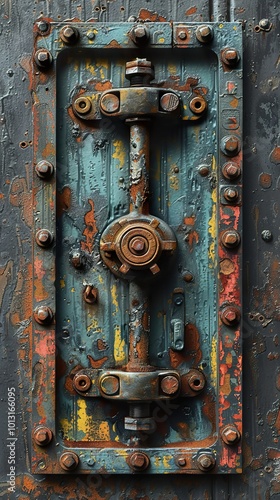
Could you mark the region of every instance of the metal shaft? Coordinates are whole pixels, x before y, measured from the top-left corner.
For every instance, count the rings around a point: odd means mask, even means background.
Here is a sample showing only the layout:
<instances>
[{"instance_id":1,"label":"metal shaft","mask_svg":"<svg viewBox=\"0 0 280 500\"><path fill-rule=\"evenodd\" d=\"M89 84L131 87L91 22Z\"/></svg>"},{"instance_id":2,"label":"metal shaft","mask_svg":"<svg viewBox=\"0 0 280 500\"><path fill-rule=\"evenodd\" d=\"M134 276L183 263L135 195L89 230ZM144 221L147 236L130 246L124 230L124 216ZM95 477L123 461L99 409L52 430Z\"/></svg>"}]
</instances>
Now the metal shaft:
<instances>
[{"instance_id":1,"label":"metal shaft","mask_svg":"<svg viewBox=\"0 0 280 500\"><path fill-rule=\"evenodd\" d=\"M149 365L149 343L150 323L150 319L148 307L148 299L142 288L136 282L131 282L129 285L129 298L130 302L129 321L129 361L127 367L127 371L150 371L151 367Z\"/></svg>"},{"instance_id":2,"label":"metal shaft","mask_svg":"<svg viewBox=\"0 0 280 500\"><path fill-rule=\"evenodd\" d=\"M148 201L149 189L149 178L148 174L149 170L149 119L142 119L132 118L125 121L130 127L130 211L147 214L149 213Z\"/></svg>"}]
</instances>

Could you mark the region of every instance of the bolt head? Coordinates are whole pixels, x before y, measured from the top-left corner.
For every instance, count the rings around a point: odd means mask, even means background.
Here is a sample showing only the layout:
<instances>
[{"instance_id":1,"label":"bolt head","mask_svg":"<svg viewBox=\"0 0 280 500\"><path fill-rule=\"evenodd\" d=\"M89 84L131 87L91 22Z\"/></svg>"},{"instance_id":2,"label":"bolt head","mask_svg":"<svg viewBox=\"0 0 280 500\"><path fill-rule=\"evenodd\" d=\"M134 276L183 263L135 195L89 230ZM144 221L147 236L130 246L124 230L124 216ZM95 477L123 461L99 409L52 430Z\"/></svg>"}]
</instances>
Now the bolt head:
<instances>
[{"instance_id":1,"label":"bolt head","mask_svg":"<svg viewBox=\"0 0 280 500\"><path fill-rule=\"evenodd\" d=\"M221 145L221 149L224 154L228 156L233 156L237 155L240 150L241 146L239 138L233 135L229 136L226 136L222 138Z\"/></svg>"},{"instance_id":2,"label":"bolt head","mask_svg":"<svg viewBox=\"0 0 280 500\"><path fill-rule=\"evenodd\" d=\"M221 436L224 442L229 445L233 445L237 443L240 439L241 437L240 433L236 427L235 425L226 425L222 431Z\"/></svg>"},{"instance_id":3,"label":"bolt head","mask_svg":"<svg viewBox=\"0 0 280 500\"><path fill-rule=\"evenodd\" d=\"M225 246L227 248L233 248L239 245L240 241L240 236L238 232L233 229L231 230L227 230L222 233L221 239L223 246Z\"/></svg>"},{"instance_id":4,"label":"bolt head","mask_svg":"<svg viewBox=\"0 0 280 500\"><path fill-rule=\"evenodd\" d=\"M46 325L51 323L53 319L53 313L51 309L47 306L40 306L36 308L34 312L34 318L37 323L42 325Z\"/></svg>"},{"instance_id":5,"label":"bolt head","mask_svg":"<svg viewBox=\"0 0 280 500\"><path fill-rule=\"evenodd\" d=\"M48 247L52 244L53 240L53 237L49 230L45 229L38 230L35 236L36 243L41 247L44 248Z\"/></svg>"},{"instance_id":6,"label":"bolt head","mask_svg":"<svg viewBox=\"0 0 280 500\"><path fill-rule=\"evenodd\" d=\"M224 197L227 201L232 202L236 201L237 200L239 195L237 189L231 188L226 188L224 191Z\"/></svg>"},{"instance_id":7,"label":"bolt head","mask_svg":"<svg viewBox=\"0 0 280 500\"><path fill-rule=\"evenodd\" d=\"M213 37L213 30L210 26L206 25L201 25L203 26L199 26L196 31L196 37L200 43L207 43L211 41Z\"/></svg>"},{"instance_id":8,"label":"bolt head","mask_svg":"<svg viewBox=\"0 0 280 500\"><path fill-rule=\"evenodd\" d=\"M224 63L229 66L236 66L239 61L240 57L238 51L234 48L227 48L222 51L222 53L221 58Z\"/></svg>"},{"instance_id":9,"label":"bolt head","mask_svg":"<svg viewBox=\"0 0 280 500\"><path fill-rule=\"evenodd\" d=\"M179 388L179 381L176 377L171 375L166 375L168 376L163 377L160 384L161 389L164 394L169 395L173 395L177 393Z\"/></svg>"},{"instance_id":10,"label":"bolt head","mask_svg":"<svg viewBox=\"0 0 280 500\"><path fill-rule=\"evenodd\" d=\"M178 38L181 40L186 40L187 36L187 33L184 31L180 31L178 34Z\"/></svg>"},{"instance_id":11,"label":"bolt head","mask_svg":"<svg viewBox=\"0 0 280 500\"><path fill-rule=\"evenodd\" d=\"M198 167L198 171L201 176L204 177L208 176L209 174L209 166L203 164Z\"/></svg>"},{"instance_id":12,"label":"bolt head","mask_svg":"<svg viewBox=\"0 0 280 500\"><path fill-rule=\"evenodd\" d=\"M175 94L170 92L166 92L168 93L163 94L160 100L160 104L162 109L167 112L171 112L174 111L179 108L180 101L179 97Z\"/></svg>"},{"instance_id":13,"label":"bolt head","mask_svg":"<svg viewBox=\"0 0 280 500\"><path fill-rule=\"evenodd\" d=\"M86 374L77 373L74 377L73 380L73 385L76 390L82 392L87 392L91 386L92 382L89 376Z\"/></svg>"},{"instance_id":14,"label":"bolt head","mask_svg":"<svg viewBox=\"0 0 280 500\"><path fill-rule=\"evenodd\" d=\"M128 460L129 465L133 470L138 471L147 469L150 463L150 459L149 458L145 453L139 452L135 452L130 455L130 456Z\"/></svg>"},{"instance_id":15,"label":"bolt head","mask_svg":"<svg viewBox=\"0 0 280 500\"><path fill-rule=\"evenodd\" d=\"M127 79L132 81L134 77L139 77L143 78L143 84L149 84L151 80L153 80L155 75L154 71L154 67L151 62L146 59L144 59L136 58L135 60L127 62L126 65L126 77Z\"/></svg>"},{"instance_id":16,"label":"bolt head","mask_svg":"<svg viewBox=\"0 0 280 500\"><path fill-rule=\"evenodd\" d=\"M36 65L41 69L48 69L52 63L52 57L50 52L46 49L40 49L36 51L34 58Z\"/></svg>"},{"instance_id":17,"label":"bolt head","mask_svg":"<svg viewBox=\"0 0 280 500\"><path fill-rule=\"evenodd\" d=\"M211 454L206 453L204 454L199 455L198 460L197 458L198 467L203 471L211 470L214 467L215 463L215 459L213 455Z\"/></svg>"},{"instance_id":18,"label":"bolt head","mask_svg":"<svg viewBox=\"0 0 280 500\"><path fill-rule=\"evenodd\" d=\"M240 168L236 163L232 162L228 162L223 166L222 171L223 174L227 179L232 180L238 178L240 174L241 173Z\"/></svg>"},{"instance_id":19,"label":"bolt head","mask_svg":"<svg viewBox=\"0 0 280 500\"><path fill-rule=\"evenodd\" d=\"M76 468L79 462L79 458L77 454L73 452L65 452L60 456L59 463L60 461L60 466L65 470L72 470Z\"/></svg>"},{"instance_id":20,"label":"bolt head","mask_svg":"<svg viewBox=\"0 0 280 500\"><path fill-rule=\"evenodd\" d=\"M54 171L54 169L53 165L49 162L45 160L42 160L38 162L35 167L36 174L41 178L45 180L50 178L52 175Z\"/></svg>"},{"instance_id":21,"label":"bolt head","mask_svg":"<svg viewBox=\"0 0 280 500\"><path fill-rule=\"evenodd\" d=\"M100 383L100 387L101 389L105 394L110 396L115 395L119 392L119 388L120 386L119 382L119 378L113 375L106 375L101 379Z\"/></svg>"},{"instance_id":22,"label":"bolt head","mask_svg":"<svg viewBox=\"0 0 280 500\"><path fill-rule=\"evenodd\" d=\"M42 34L46 34L47 31L48 33L49 27L50 26L48 22L44 20L40 20L42 21L39 21L37 25L39 30Z\"/></svg>"},{"instance_id":23,"label":"bolt head","mask_svg":"<svg viewBox=\"0 0 280 500\"><path fill-rule=\"evenodd\" d=\"M130 35L133 41L136 45L143 45L147 43L149 41L150 35L149 31L147 27L141 24L140 24L131 29Z\"/></svg>"},{"instance_id":24,"label":"bolt head","mask_svg":"<svg viewBox=\"0 0 280 500\"><path fill-rule=\"evenodd\" d=\"M78 30L74 27L70 25L66 25L60 32L60 36L64 43L72 44L73 43L77 42L78 38L79 38L79 34Z\"/></svg>"},{"instance_id":25,"label":"bolt head","mask_svg":"<svg viewBox=\"0 0 280 500\"><path fill-rule=\"evenodd\" d=\"M263 29L268 29L270 27L270 23L268 19L264 18L263 20L262 18L259 22L259 26Z\"/></svg>"},{"instance_id":26,"label":"bolt head","mask_svg":"<svg viewBox=\"0 0 280 500\"><path fill-rule=\"evenodd\" d=\"M234 306L227 306L221 310L221 319L224 324L228 326L233 326L237 324L239 322L240 318L240 312L238 308Z\"/></svg>"},{"instance_id":27,"label":"bolt head","mask_svg":"<svg viewBox=\"0 0 280 500\"><path fill-rule=\"evenodd\" d=\"M181 457L183 456L179 457L178 456L177 463L180 467L184 467L186 465L186 461L185 457Z\"/></svg>"},{"instance_id":28,"label":"bolt head","mask_svg":"<svg viewBox=\"0 0 280 500\"><path fill-rule=\"evenodd\" d=\"M120 102L120 101L117 95L111 93L107 93L101 97L100 104L101 110L106 113L110 113L109 114L117 112L119 110Z\"/></svg>"},{"instance_id":29,"label":"bolt head","mask_svg":"<svg viewBox=\"0 0 280 500\"><path fill-rule=\"evenodd\" d=\"M51 430L47 427L43 426L39 426L33 430L33 436L35 443L39 446L45 446L49 444L52 439L53 435Z\"/></svg>"}]
</instances>

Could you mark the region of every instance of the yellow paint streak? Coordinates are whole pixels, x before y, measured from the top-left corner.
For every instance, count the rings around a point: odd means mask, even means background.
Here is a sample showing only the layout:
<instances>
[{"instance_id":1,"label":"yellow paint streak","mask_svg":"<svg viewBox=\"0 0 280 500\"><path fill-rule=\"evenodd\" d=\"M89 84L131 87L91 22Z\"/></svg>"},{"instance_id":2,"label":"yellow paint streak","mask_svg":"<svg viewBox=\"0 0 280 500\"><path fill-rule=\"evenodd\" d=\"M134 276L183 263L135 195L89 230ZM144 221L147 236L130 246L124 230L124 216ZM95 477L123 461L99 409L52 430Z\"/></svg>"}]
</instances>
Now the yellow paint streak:
<instances>
[{"instance_id":1,"label":"yellow paint streak","mask_svg":"<svg viewBox=\"0 0 280 500\"><path fill-rule=\"evenodd\" d=\"M160 43L164 43L165 41L166 40L162 37L158 39L159 44Z\"/></svg>"},{"instance_id":2,"label":"yellow paint streak","mask_svg":"<svg viewBox=\"0 0 280 500\"><path fill-rule=\"evenodd\" d=\"M101 331L101 328L98 328L98 322L96 318L94 318L88 326L87 329L87 331L89 331L93 329L96 330Z\"/></svg>"},{"instance_id":3,"label":"yellow paint streak","mask_svg":"<svg viewBox=\"0 0 280 500\"><path fill-rule=\"evenodd\" d=\"M176 65L172 64L168 64L168 67L167 68L170 75L176 75L178 73Z\"/></svg>"},{"instance_id":4,"label":"yellow paint streak","mask_svg":"<svg viewBox=\"0 0 280 500\"><path fill-rule=\"evenodd\" d=\"M179 181L178 176L174 175L171 175L170 178L170 189L177 190L179 189Z\"/></svg>"},{"instance_id":5,"label":"yellow paint streak","mask_svg":"<svg viewBox=\"0 0 280 500\"><path fill-rule=\"evenodd\" d=\"M115 307L115 312L118 313L119 309L119 307L117 297L117 286L115 285L114 284L111 288L111 295L112 303Z\"/></svg>"},{"instance_id":6,"label":"yellow paint streak","mask_svg":"<svg viewBox=\"0 0 280 500\"><path fill-rule=\"evenodd\" d=\"M66 284L65 286L65 280L63 279L60 280L60 285L61 289L65 288Z\"/></svg>"},{"instance_id":7,"label":"yellow paint streak","mask_svg":"<svg viewBox=\"0 0 280 500\"><path fill-rule=\"evenodd\" d=\"M170 460L172 459L172 455L165 455L163 458L163 465L165 469L168 468L170 468Z\"/></svg>"},{"instance_id":8,"label":"yellow paint streak","mask_svg":"<svg viewBox=\"0 0 280 500\"><path fill-rule=\"evenodd\" d=\"M99 275L98 278L100 284L103 284L104 282L104 281L101 275Z\"/></svg>"},{"instance_id":9,"label":"yellow paint streak","mask_svg":"<svg viewBox=\"0 0 280 500\"><path fill-rule=\"evenodd\" d=\"M71 289L72 294L73 293L75 292L75 288L73 286Z\"/></svg>"},{"instance_id":10,"label":"yellow paint streak","mask_svg":"<svg viewBox=\"0 0 280 500\"><path fill-rule=\"evenodd\" d=\"M99 438L100 440L109 441L110 439L110 430L108 422L104 421L102 421L99 426Z\"/></svg>"},{"instance_id":11,"label":"yellow paint streak","mask_svg":"<svg viewBox=\"0 0 280 500\"><path fill-rule=\"evenodd\" d=\"M83 399L78 399L77 402L78 409L77 412L77 429L78 431L82 431L86 436L88 428L88 423L91 418L90 416L89 418L86 412L86 401Z\"/></svg>"},{"instance_id":12,"label":"yellow paint streak","mask_svg":"<svg viewBox=\"0 0 280 500\"><path fill-rule=\"evenodd\" d=\"M216 387L217 385L217 338L215 337L213 337L211 343L211 351L210 355L211 363L211 381L213 386Z\"/></svg>"},{"instance_id":13,"label":"yellow paint streak","mask_svg":"<svg viewBox=\"0 0 280 500\"><path fill-rule=\"evenodd\" d=\"M65 418L66 419L61 419L60 423L61 427L61 429L65 438L66 439L70 439L72 438L71 431L73 431L73 423L69 420Z\"/></svg>"},{"instance_id":14,"label":"yellow paint streak","mask_svg":"<svg viewBox=\"0 0 280 500\"><path fill-rule=\"evenodd\" d=\"M211 242L209 248L209 268L216 268L217 264L217 258L215 250L215 246L217 234L217 186L213 191L211 195L212 203L212 215L209 221L209 234L211 238ZM216 176L217 168L216 162L213 156L212 163L212 170L214 175Z\"/></svg>"},{"instance_id":15,"label":"yellow paint streak","mask_svg":"<svg viewBox=\"0 0 280 500\"><path fill-rule=\"evenodd\" d=\"M113 143L113 147L115 148L115 152L112 155L113 158L119 161L119 163L117 166L119 169L123 168L125 164L126 152L125 148L122 141L118 140L115 140Z\"/></svg>"},{"instance_id":16,"label":"yellow paint streak","mask_svg":"<svg viewBox=\"0 0 280 500\"><path fill-rule=\"evenodd\" d=\"M157 456L155 456L154 459L154 463L155 467L160 467L161 463L161 457Z\"/></svg>"},{"instance_id":17,"label":"yellow paint streak","mask_svg":"<svg viewBox=\"0 0 280 500\"><path fill-rule=\"evenodd\" d=\"M114 356L116 363L120 364L125 362L126 358L125 353L125 341L121 336L121 330L119 325L115 326L114 337Z\"/></svg>"}]
</instances>

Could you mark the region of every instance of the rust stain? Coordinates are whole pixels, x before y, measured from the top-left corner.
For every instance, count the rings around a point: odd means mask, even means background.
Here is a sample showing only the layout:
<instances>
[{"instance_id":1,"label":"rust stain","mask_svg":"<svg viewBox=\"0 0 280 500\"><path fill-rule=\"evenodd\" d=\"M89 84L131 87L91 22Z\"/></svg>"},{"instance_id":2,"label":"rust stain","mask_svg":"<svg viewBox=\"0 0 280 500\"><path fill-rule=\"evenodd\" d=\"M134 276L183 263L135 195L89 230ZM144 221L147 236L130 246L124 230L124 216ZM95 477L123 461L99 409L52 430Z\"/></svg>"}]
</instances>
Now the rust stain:
<instances>
[{"instance_id":1,"label":"rust stain","mask_svg":"<svg viewBox=\"0 0 280 500\"><path fill-rule=\"evenodd\" d=\"M42 157L44 158L48 158L50 156L55 156L56 152L55 147L53 143L48 143L42 151Z\"/></svg>"},{"instance_id":2,"label":"rust stain","mask_svg":"<svg viewBox=\"0 0 280 500\"><path fill-rule=\"evenodd\" d=\"M57 199L57 216L60 217L63 213L63 212L68 210L71 206L71 189L67 186L65 186L62 190L61 192L58 192Z\"/></svg>"},{"instance_id":3,"label":"rust stain","mask_svg":"<svg viewBox=\"0 0 280 500\"><path fill-rule=\"evenodd\" d=\"M144 20L149 20L155 22L166 22L167 20L168 19L158 14L157 12L142 8L139 13L138 18Z\"/></svg>"},{"instance_id":4,"label":"rust stain","mask_svg":"<svg viewBox=\"0 0 280 500\"><path fill-rule=\"evenodd\" d=\"M187 225L193 226L195 223L196 218L195 215L193 215L189 217L185 217L184 220L184 224Z\"/></svg>"},{"instance_id":5,"label":"rust stain","mask_svg":"<svg viewBox=\"0 0 280 500\"><path fill-rule=\"evenodd\" d=\"M88 199L88 203L90 204L91 208L85 215L84 219L86 227L83 232L83 236L85 236L86 240L87 241L81 241L81 246L82 250L84 250L90 253L92 252L94 243L94 238L98 231L96 224L94 210L94 201L90 199Z\"/></svg>"},{"instance_id":6,"label":"rust stain","mask_svg":"<svg viewBox=\"0 0 280 500\"><path fill-rule=\"evenodd\" d=\"M195 325L188 323L185 328L185 346L184 350L180 352L176 352L171 349L169 351L170 360L172 368L176 368L185 362L191 363L191 367L197 367L202 359L202 354L200 346L200 336L198 331Z\"/></svg>"},{"instance_id":7,"label":"rust stain","mask_svg":"<svg viewBox=\"0 0 280 500\"><path fill-rule=\"evenodd\" d=\"M89 360L91 367L95 369L101 368L103 365L108 359L108 357L106 356L98 360L94 360L92 356L88 355L87 357Z\"/></svg>"},{"instance_id":8,"label":"rust stain","mask_svg":"<svg viewBox=\"0 0 280 500\"><path fill-rule=\"evenodd\" d=\"M73 379L76 373L82 369L83 369L83 366L81 365L76 365L71 371L65 378L64 389L73 395L77 395L77 393L74 388L73 385ZM59 359L59 361L61 365L62 371L64 371L64 361ZM62 365L61 363L62 361Z\"/></svg>"},{"instance_id":9,"label":"rust stain","mask_svg":"<svg viewBox=\"0 0 280 500\"><path fill-rule=\"evenodd\" d=\"M199 241L199 233L198 235L197 231L193 230L193 231L188 232L185 238L189 245L191 250L192 250L194 244L197 244Z\"/></svg>"},{"instance_id":10,"label":"rust stain","mask_svg":"<svg viewBox=\"0 0 280 500\"><path fill-rule=\"evenodd\" d=\"M9 260L6 264L5 266L0 268L0 308L2 305L2 303L5 291L8 283L11 277L12 272L13 268L13 261Z\"/></svg>"},{"instance_id":11,"label":"rust stain","mask_svg":"<svg viewBox=\"0 0 280 500\"><path fill-rule=\"evenodd\" d=\"M9 200L12 206L20 208L21 213L21 217L25 222L28 227L32 227L33 214L32 211L32 198L31 194L28 189L27 183L25 178L17 177L11 183Z\"/></svg>"},{"instance_id":12,"label":"rust stain","mask_svg":"<svg viewBox=\"0 0 280 500\"><path fill-rule=\"evenodd\" d=\"M271 187L272 183L272 176L268 173L261 173L259 177L259 184L265 189L267 189Z\"/></svg>"},{"instance_id":13,"label":"rust stain","mask_svg":"<svg viewBox=\"0 0 280 500\"><path fill-rule=\"evenodd\" d=\"M236 108L239 106L239 100L235 97L233 97L229 104L230 104L231 107L235 109Z\"/></svg>"},{"instance_id":14,"label":"rust stain","mask_svg":"<svg viewBox=\"0 0 280 500\"><path fill-rule=\"evenodd\" d=\"M280 164L280 146L277 146L271 151L270 156L270 161L275 164Z\"/></svg>"},{"instance_id":15,"label":"rust stain","mask_svg":"<svg viewBox=\"0 0 280 500\"><path fill-rule=\"evenodd\" d=\"M186 16L190 16L196 13L197 11L197 7L193 6L192 7L188 9L185 13Z\"/></svg>"},{"instance_id":16,"label":"rust stain","mask_svg":"<svg viewBox=\"0 0 280 500\"><path fill-rule=\"evenodd\" d=\"M113 40L104 48L122 48L122 46L116 41L118 40Z\"/></svg>"}]
</instances>

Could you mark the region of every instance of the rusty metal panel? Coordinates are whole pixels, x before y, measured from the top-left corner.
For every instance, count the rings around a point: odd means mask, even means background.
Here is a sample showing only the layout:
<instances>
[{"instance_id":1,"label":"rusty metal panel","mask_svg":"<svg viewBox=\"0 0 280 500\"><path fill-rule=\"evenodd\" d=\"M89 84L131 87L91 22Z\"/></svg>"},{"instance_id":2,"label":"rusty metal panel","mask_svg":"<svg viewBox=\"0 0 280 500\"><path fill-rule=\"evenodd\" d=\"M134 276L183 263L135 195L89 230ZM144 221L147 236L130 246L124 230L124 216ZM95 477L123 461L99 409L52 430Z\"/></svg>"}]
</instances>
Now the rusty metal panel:
<instances>
[{"instance_id":1,"label":"rusty metal panel","mask_svg":"<svg viewBox=\"0 0 280 500\"><path fill-rule=\"evenodd\" d=\"M133 1L121 2L117 0L105 3L98 0L80 3L69 1L28 2L24 0L20 3L4 1L1 7L1 151L1 252L0 256L1 308L1 408L3 417L1 421L2 446L0 463L1 491L2 498L77 498L128 499L151 498L155 499L247 498L258 499L279 498L279 438L278 301L278 206L279 126L278 99L279 93L277 36L279 29L275 2L222 1L189 3L184 1L168 2L156 0L138 5ZM41 16L55 22L66 19L127 22L129 16L156 22L169 22L242 21L244 30L245 104L244 145L244 191L243 198L245 231L243 237L245 269L243 329L244 380L243 385L244 396L243 437L242 451L244 466L243 474L233 476L185 475L175 476L145 476L145 481L138 475L114 476L98 474L74 475L68 473L68 477L32 474L30 468L31 434L32 430L30 389L32 380L31 345L32 290L31 285L31 234L32 220L31 197L31 181L33 174L33 160L32 123L29 78L32 50L32 24ZM38 393L42 375L40 364L35 366ZM10 420L9 430L16 433L14 444L8 441L8 416ZM13 428L14 402L16 402L15 429ZM12 462L14 449L16 453L15 467Z\"/></svg>"},{"instance_id":2,"label":"rusty metal panel","mask_svg":"<svg viewBox=\"0 0 280 500\"><path fill-rule=\"evenodd\" d=\"M71 470L84 473L174 472L211 473L241 472L241 433L240 252L242 97L242 27L240 23L179 23L117 24L51 23L41 20L35 24L34 75L32 87L34 95L34 229L33 358L34 376L32 469L34 473L62 473Z\"/></svg>"}]
</instances>

